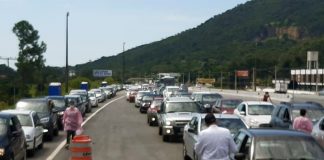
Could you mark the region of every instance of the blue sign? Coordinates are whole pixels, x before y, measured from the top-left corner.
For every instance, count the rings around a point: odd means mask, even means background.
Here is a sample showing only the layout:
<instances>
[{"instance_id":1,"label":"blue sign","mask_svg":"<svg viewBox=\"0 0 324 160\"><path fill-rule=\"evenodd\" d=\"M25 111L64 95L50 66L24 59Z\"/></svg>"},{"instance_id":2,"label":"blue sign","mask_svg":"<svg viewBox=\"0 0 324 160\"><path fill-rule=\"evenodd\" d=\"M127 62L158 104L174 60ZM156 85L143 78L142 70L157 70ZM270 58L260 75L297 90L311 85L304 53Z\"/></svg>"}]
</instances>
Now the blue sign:
<instances>
[{"instance_id":1,"label":"blue sign","mask_svg":"<svg viewBox=\"0 0 324 160\"><path fill-rule=\"evenodd\" d=\"M93 70L93 76L96 77L111 77L112 75L112 70Z\"/></svg>"}]
</instances>

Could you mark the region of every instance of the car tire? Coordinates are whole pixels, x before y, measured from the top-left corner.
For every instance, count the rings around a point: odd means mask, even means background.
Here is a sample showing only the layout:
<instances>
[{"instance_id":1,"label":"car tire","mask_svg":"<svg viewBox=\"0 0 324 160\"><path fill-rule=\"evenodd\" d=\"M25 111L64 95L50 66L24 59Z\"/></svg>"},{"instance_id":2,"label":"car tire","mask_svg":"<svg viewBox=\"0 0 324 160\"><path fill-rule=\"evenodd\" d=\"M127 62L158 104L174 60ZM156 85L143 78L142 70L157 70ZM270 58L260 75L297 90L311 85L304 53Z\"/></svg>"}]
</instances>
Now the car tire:
<instances>
[{"instance_id":1,"label":"car tire","mask_svg":"<svg viewBox=\"0 0 324 160\"><path fill-rule=\"evenodd\" d=\"M28 155L32 157L33 156L35 155L36 145L35 147L36 143L36 139L34 139L33 148L30 150L28 150Z\"/></svg>"},{"instance_id":2,"label":"car tire","mask_svg":"<svg viewBox=\"0 0 324 160\"><path fill-rule=\"evenodd\" d=\"M53 139L53 135L54 131L53 128L49 128L47 133L46 137L48 141L52 141Z\"/></svg>"},{"instance_id":3,"label":"car tire","mask_svg":"<svg viewBox=\"0 0 324 160\"><path fill-rule=\"evenodd\" d=\"M162 127L159 127L159 135L162 135Z\"/></svg>"},{"instance_id":4,"label":"car tire","mask_svg":"<svg viewBox=\"0 0 324 160\"><path fill-rule=\"evenodd\" d=\"M186 147L184 142L183 145L183 159L186 160L191 160L191 159L187 154L187 152Z\"/></svg>"},{"instance_id":5,"label":"car tire","mask_svg":"<svg viewBox=\"0 0 324 160\"><path fill-rule=\"evenodd\" d=\"M162 135L163 142L169 142L170 140L170 136L166 135Z\"/></svg>"},{"instance_id":6,"label":"car tire","mask_svg":"<svg viewBox=\"0 0 324 160\"><path fill-rule=\"evenodd\" d=\"M55 129L54 130L53 135L56 136L60 135L59 134L59 130L58 127Z\"/></svg>"},{"instance_id":7,"label":"car tire","mask_svg":"<svg viewBox=\"0 0 324 160\"><path fill-rule=\"evenodd\" d=\"M42 149L44 145L44 143L42 139L41 145L40 143L37 148L40 149Z\"/></svg>"}]
</instances>

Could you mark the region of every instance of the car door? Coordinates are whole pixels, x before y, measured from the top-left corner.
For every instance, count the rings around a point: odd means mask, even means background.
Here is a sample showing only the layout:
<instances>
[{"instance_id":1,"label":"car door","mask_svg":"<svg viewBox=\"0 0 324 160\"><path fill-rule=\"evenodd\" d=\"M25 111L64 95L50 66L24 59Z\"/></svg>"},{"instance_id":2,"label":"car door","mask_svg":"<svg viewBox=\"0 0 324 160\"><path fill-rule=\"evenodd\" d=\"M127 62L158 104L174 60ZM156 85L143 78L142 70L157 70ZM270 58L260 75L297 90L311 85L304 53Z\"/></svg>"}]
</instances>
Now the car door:
<instances>
[{"instance_id":1,"label":"car door","mask_svg":"<svg viewBox=\"0 0 324 160\"><path fill-rule=\"evenodd\" d=\"M287 129L288 129L291 122L289 118L289 113L288 108L285 107L281 109L279 113L278 124L278 128Z\"/></svg>"},{"instance_id":2,"label":"car door","mask_svg":"<svg viewBox=\"0 0 324 160\"><path fill-rule=\"evenodd\" d=\"M241 103L238 107L238 108L234 110L234 113L240 117L245 123L246 121L246 113L247 115L246 104L245 103ZM242 113L245 112L245 114Z\"/></svg>"},{"instance_id":3,"label":"car door","mask_svg":"<svg viewBox=\"0 0 324 160\"><path fill-rule=\"evenodd\" d=\"M197 141L198 131L198 118L196 117L194 117L189 124L189 128L193 130L193 132L189 132L188 130L188 137L186 146L187 148L187 154L191 157L193 157L194 153L194 147Z\"/></svg>"},{"instance_id":4,"label":"car door","mask_svg":"<svg viewBox=\"0 0 324 160\"><path fill-rule=\"evenodd\" d=\"M36 145L38 145L42 143L43 133L43 126L42 126L39 118L37 114L36 113L32 113L32 116L34 128L35 132L34 130L35 135Z\"/></svg>"},{"instance_id":5,"label":"car door","mask_svg":"<svg viewBox=\"0 0 324 160\"><path fill-rule=\"evenodd\" d=\"M251 151L252 138L248 136L245 132L241 131L234 137L234 142L236 143L238 151L238 153L244 154L245 155L245 159L248 159L251 155L249 154L253 153ZM235 155L230 155L233 156Z\"/></svg>"},{"instance_id":6,"label":"car door","mask_svg":"<svg viewBox=\"0 0 324 160\"><path fill-rule=\"evenodd\" d=\"M10 129L12 134L11 139L11 146L12 146L15 159L18 159L24 156L25 148L25 138L24 133L21 126L19 121L17 117L13 116L15 117L11 117L10 122Z\"/></svg>"}]
</instances>

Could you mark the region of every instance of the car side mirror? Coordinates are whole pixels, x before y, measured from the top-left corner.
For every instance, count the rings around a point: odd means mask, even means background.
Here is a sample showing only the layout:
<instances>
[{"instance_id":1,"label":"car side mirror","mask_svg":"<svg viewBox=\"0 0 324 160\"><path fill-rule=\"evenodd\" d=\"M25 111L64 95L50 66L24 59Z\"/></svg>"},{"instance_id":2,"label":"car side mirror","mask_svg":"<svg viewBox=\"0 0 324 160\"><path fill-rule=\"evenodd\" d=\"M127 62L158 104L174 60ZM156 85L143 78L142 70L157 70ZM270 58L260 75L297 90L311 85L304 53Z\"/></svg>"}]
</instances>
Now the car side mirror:
<instances>
[{"instance_id":1,"label":"car side mirror","mask_svg":"<svg viewBox=\"0 0 324 160\"><path fill-rule=\"evenodd\" d=\"M244 160L246 155L243 153L236 153L234 157L236 160Z\"/></svg>"},{"instance_id":2,"label":"car side mirror","mask_svg":"<svg viewBox=\"0 0 324 160\"><path fill-rule=\"evenodd\" d=\"M244 111L240 111L240 115L246 115L246 112Z\"/></svg>"},{"instance_id":3,"label":"car side mirror","mask_svg":"<svg viewBox=\"0 0 324 160\"><path fill-rule=\"evenodd\" d=\"M188 132L193 133L195 133L195 130L192 128L188 128Z\"/></svg>"}]
</instances>

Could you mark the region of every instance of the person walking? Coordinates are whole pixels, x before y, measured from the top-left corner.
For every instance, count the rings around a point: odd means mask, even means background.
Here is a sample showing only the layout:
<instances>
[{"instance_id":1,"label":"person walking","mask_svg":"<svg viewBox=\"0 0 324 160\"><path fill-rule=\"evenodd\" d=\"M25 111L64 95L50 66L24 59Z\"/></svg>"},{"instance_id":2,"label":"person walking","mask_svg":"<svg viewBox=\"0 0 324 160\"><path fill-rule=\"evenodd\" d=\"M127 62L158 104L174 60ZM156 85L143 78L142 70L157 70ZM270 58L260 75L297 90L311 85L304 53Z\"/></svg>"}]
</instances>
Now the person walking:
<instances>
[{"instance_id":1,"label":"person walking","mask_svg":"<svg viewBox=\"0 0 324 160\"><path fill-rule=\"evenodd\" d=\"M301 109L300 112L300 116L295 118L293 122L293 128L297 130L305 132L310 134L312 133L313 125L312 121L308 118L306 116L306 109Z\"/></svg>"},{"instance_id":2,"label":"person walking","mask_svg":"<svg viewBox=\"0 0 324 160\"><path fill-rule=\"evenodd\" d=\"M229 160L237 151L237 147L229 130L225 128L217 126L216 121L214 114L210 113L205 116L205 122L208 127L208 128L202 131L198 136L198 140L196 144L195 145L195 152L197 155L199 160Z\"/></svg>"},{"instance_id":3,"label":"person walking","mask_svg":"<svg viewBox=\"0 0 324 160\"><path fill-rule=\"evenodd\" d=\"M262 101L267 102L271 102L272 104L272 101L270 97L269 92L265 92L264 97L263 95Z\"/></svg>"},{"instance_id":4,"label":"person walking","mask_svg":"<svg viewBox=\"0 0 324 160\"><path fill-rule=\"evenodd\" d=\"M75 103L72 99L69 103L69 107L64 111L63 119L64 129L66 132L66 144L65 146L68 150L71 138L74 139L72 138L76 135L76 131L81 128L81 126L83 119L80 111L75 107Z\"/></svg>"}]
</instances>

